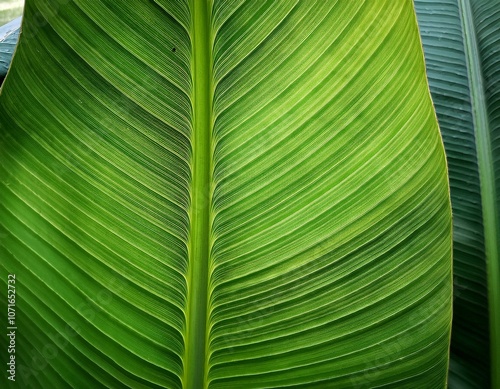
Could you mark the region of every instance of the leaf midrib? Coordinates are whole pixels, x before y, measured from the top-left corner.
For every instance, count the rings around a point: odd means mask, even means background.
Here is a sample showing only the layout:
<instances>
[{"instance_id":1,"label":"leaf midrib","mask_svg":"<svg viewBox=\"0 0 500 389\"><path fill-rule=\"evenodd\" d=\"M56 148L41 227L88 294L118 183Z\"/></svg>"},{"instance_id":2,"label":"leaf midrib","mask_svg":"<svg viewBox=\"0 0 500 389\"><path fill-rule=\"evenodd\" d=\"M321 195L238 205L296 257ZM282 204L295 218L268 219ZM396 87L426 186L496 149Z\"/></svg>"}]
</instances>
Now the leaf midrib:
<instances>
[{"instance_id":1,"label":"leaf midrib","mask_svg":"<svg viewBox=\"0 0 500 389\"><path fill-rule=\"evenodd\" d=\"M459 0L459 7L464 37L464 44L469 82L472 111L476 143L483 215L484 233L488 287L488 293L490 324L491 367L492 375L492 387L500 387L500 372L496 368L500 362L500 337L496 329L500 327L500 299L498 287L500 283L500 269L497 237L500 232L497 217L495 179L489 121L486 105L486 96L483 83L479 51L470 0Z\"/></svg>"},{"instance_id":2,"label":"leaf midrib","mask_svg":"<svg viewBox=\"0 0 500 389\"><path fill-rule=\"evenodd\" d=\"M191 158L192 173L190 223L190 234L188 246L187 306L186 313L185 353L183 360L184 370L183 387L189 389L198 389L206 386L206 361L208 285L209 238L211 193L210 188L212 163L211 159L212 94L212 63L209 2L208 0L191 0L192 17L191 24L192 49L193 51L191 69L193 76L192 101L193 107L192 160Z\"/></svg>"}]
</instances>

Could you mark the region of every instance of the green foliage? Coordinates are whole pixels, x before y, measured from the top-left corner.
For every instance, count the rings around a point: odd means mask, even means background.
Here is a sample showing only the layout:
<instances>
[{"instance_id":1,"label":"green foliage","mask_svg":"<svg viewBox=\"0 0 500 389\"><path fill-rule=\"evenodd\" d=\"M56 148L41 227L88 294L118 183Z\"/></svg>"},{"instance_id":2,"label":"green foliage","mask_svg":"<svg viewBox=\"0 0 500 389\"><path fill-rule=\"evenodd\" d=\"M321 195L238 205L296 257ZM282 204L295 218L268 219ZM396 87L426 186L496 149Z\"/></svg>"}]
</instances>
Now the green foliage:
<instances>
[{"instance_id":1,"label":"green foliage","mask_svg":"<svg viewBox=\"0 0 500 389\"><path fill-rule=\"evenodd\" d=\"M451 320L451 213L444 151L426 80L423 56L412 1L192 1L65 1L32 0L27 2L22 37L0 97L0 279L6 283L8 273L16 273L19 382L45 388L86 387L253 388L276 387L331 388L353 387L443 387L446 381ZM8 310L2 297L2 322Z\"/></svg>"}]
</instances>

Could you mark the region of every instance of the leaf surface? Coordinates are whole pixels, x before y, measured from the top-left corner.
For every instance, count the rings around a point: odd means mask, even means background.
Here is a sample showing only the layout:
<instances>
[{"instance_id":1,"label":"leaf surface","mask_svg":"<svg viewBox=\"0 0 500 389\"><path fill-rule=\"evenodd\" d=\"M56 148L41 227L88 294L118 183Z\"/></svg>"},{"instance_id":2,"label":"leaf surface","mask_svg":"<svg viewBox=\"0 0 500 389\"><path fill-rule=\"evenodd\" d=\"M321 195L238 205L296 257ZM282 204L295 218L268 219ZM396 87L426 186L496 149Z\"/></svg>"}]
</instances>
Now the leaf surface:
<instances>
[{"instance_id":1,"label":"leaf surface","mask_svg":"<svg viewBox=\"0 0 500 389\"><path fill-rule=\"evenodd\" d=\"M1 279L14 272L18 279L18 321L26 324L18 344L20 358L36 387L184 387L189 388L352 387L443 387L446 381L451 315L451 218L444 152L425 77L425 68L412 1L325 1L173 1L97 2L28 0L22 37L0 99L0 187ZM36 370L32 355L40 355L45 368Z\"/></svg>"}]
</instances>

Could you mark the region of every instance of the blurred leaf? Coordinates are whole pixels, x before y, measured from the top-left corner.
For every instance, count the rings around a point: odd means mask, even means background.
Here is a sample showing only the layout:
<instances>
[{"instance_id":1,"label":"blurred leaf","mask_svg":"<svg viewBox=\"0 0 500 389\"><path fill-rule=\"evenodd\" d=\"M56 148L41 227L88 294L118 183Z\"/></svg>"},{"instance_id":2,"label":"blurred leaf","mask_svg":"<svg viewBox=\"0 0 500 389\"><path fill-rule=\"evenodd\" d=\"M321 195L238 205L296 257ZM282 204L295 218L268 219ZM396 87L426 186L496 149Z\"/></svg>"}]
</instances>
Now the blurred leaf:
<instances>
[{"instance_id":1,"label":"blurred leaf","mask_svg":"<svg viewBox=\"0 0 500 389\"><path fill-rule=\"evenodd\" d=\"M21 22L22 18L20 17L0 27L0 79L6 75L11 62L12 58L19 36L21 26Z\"/></svg>"},{"instance_id":2,"label":"blurred leaf","mask_svg":"<svg viewBox=\"0 0 500 389\"><path fill-rule=\"evenodd\" d=\"M0 25L3 25L22 15L23 12L24 0L0 0Z\"/></svg>"}]
</instances>

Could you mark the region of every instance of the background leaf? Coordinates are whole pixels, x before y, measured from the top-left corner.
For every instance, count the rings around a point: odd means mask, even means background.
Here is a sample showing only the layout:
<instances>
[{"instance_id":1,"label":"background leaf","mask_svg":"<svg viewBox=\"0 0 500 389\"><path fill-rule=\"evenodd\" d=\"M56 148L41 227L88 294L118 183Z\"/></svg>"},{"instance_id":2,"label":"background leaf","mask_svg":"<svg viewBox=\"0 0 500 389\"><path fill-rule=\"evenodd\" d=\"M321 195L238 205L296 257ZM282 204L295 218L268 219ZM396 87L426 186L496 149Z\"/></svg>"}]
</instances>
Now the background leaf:
<instances>
[{"instance_id":1,"label":"background leaf","mask_svg":"<svg viewBox=\"0 0 500 389\"><path fill-rule=\"evenodd\" d=\"M426 58L430 86L446 148L449 169L454 221L454 315L452 337L449 387L490 387L490 372L496 378L491 387L500 386L498 353L500 348L498 331L500 327L499 276L500 261L498 255L499 223L498 206L500 155L500 3L496 1L460 0L431 1L417 0L415 2Z\"/></svg>"},{"instance_id":2,"label":"background leaf","mask_svg":"<svg viewBox=\"0 0 500 389\"><path fill-rule=\"evenodd\" d=\"M0 27L0 85L8 71L14 52L19 36L22 18L20 17Z\"/></svg>"}]
</instances>

